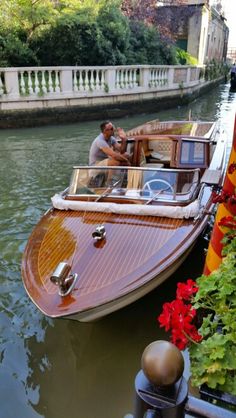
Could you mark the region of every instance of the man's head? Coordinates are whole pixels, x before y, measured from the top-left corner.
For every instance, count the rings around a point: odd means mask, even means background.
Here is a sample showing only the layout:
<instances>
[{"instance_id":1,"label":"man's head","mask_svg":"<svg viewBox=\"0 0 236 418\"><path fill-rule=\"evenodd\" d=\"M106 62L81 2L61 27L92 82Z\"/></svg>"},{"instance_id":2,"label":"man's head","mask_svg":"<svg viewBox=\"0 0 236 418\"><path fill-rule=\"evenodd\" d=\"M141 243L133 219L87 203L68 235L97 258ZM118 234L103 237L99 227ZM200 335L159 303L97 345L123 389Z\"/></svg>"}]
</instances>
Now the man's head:
<instances>
[{"instance_id":1,"label":"man's head","mask_svg":"<svg viewBox=\"0 0 236 418\"><path fill-rule=\"evenodd\" d=\"M109 139L114 133L114 129L113 125L110 121L106 121L102 123L101 122L100 129L101 127L101 132L102 132L105 138L105 139Z\"/></svg>"}]
</instances>

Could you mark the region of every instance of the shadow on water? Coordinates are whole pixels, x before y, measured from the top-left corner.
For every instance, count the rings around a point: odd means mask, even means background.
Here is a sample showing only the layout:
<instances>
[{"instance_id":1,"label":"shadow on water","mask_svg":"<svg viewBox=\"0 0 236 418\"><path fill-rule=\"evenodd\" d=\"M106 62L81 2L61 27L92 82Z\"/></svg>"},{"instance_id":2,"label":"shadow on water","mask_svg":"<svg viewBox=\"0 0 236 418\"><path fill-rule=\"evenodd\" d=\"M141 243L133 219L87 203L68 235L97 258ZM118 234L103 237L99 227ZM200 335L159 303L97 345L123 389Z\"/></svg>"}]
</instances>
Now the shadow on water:
<instances>
[{"instance_id":1,"label":"shadow on water","mask_svg":"<svg viewBox=\"0 0 236 418\"><path fill-rule=\"evenodd\" d=\"M167 281L161 286L142 299L124 309L109 316L95 323L85 324L67 320L58 320L54 321L53 327L48 327L43 341L39 344L33 337L28 342L30 350L36 358L31 358L29 363L33 372L30 380L40 387L40 401L35 408L38 413L47 416L64 417L66 413L72 418L80 417L87 418L99 416L104 418L117 417L122 417L128 412L133 412L133 404L134 390L133 385L135 376L140 367L140 361L143 350L149 343L158 339L166 339L165 333L158 328L156 317L160 314L162 305L167 299L171 300L175 294L176 283L190 277L194 279L201 273L204 260L202 242L200 239L192 253L180 269ZM196 266L194 274L191 267L193 256ZM41 367L37 366L40 358Z\"/></svg>"},{"instance_id":2,"label":"shadow on water","mask_svg":"<svg viewBox=\"0 0 236 418\"><path fill-rule=\"evenodd\" d=\"M85 324L67 320L54 320L44 317L31 302L27 296L22 285L20 270L22 254L30 233L44 212L50 206L50 197L56 192L66 187L69 180L72 165L86 163L91 140L97 135L99 122L95 121L64 126L0 131L1 152L0 157L1 168L0 235L0 325L1 329L0 338L0 418L61 418L67 416L71 418L121 418L129 412L133 412L133 388L134 378L140 367L141 354L148 343L158 339L166 339L167 335L157 326L156 317L160 312L163 303L172 299L175 294L177 281L196 277L201 273L204 261L201 239L180 269L167 281L147 296L126 308L92 324ZM191 109L192 119L219 120L227 134L230 146L236 108L236 94L229 91L229 85L222 85L187 106L151 114L115 120L115 124L128 129L151 119L186 119Z\"/></svg>"}]
</instances>

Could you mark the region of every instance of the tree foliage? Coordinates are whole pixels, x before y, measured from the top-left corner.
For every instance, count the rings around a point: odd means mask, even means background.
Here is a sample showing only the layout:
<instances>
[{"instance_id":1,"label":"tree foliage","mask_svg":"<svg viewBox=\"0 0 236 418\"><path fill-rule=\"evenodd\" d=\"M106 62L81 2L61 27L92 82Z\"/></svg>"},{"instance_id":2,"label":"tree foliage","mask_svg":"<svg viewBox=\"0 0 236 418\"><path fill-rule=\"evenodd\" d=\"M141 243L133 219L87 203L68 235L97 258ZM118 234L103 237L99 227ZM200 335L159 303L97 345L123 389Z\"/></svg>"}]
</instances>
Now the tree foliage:
<instances>
[{"instance_id":1,"label":"tree foliage","mask_svg":"<svg viewBox=\"0 0 236 418\"><path fill-rule=\"evenodd\" d=\"M52 0L1 0L0 11L0 20L1 28L7 29L8 28L14 29L16 31L23 29L25 32L27 37L27 41L39 30L43 28L48 27L55 19L58 14L57 8Z\"/></svg>"},{"instance_id":2,"label":"tree foliage","mask_svg":"<svg viewBox=\"0 0 236 418\"><path fill-rule=\"evenodd\" d=\"M145 2L137 0L7 0L1 0L0 7L0 66L59 65L111 65L134 64L173 64L178 63L174 46L164 39L157 28L156 23L152 24L156 9L156 2L152 0Z\"/></svg>"},{"instance_id":3,"label":"tree foliage","mask_svg":"<svg viewBox=\"0 0 236 418\"><path fill-rule=\"evenodd\" d=\"M177 64L176 56L175 55L175 51L172 45L165 42L161 41L159 32L151 25L148 26L144 23L139 21L131 20L130 25L131 34L130 39L130 44L128 53L127 60L129 64L136 64L137 62L141 64L150 64L148 63L157 64Z\"/></svg>"}]
</instances>

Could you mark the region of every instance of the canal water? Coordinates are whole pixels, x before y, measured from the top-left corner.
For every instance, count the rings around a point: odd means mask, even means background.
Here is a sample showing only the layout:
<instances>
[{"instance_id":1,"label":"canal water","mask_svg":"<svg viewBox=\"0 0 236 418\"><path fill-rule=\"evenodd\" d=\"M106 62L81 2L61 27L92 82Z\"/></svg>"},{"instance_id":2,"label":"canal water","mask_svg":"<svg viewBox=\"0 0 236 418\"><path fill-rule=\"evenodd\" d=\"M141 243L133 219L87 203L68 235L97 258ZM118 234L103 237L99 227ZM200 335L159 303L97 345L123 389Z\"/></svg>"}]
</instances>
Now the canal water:
<instances>
[{"instance_id":1,"label":"canal water","mask_svg":"<svg viewBox=\"0 0 236 418\"><path fill-rule=\"evenodd\" d=\"M1 130L0 135L0 238L0 414L0 418L65 418L122 418L129 413L133 413L134 378L140 367L140 359L145 346L158 339L167 339L167 335L159 329L156 319L161 310L162 304L174 297L177 281L196 277L201 274L204 261L203 240L199 240L191 255L176 273L160 287L136 303L97 322L88 324L67 320L51 320L42 315L28 298L22 284L20 271L22 254L31 230L50 205L50 197L67 186L73 165L87 163L90 143L99 131L99 121L76 124L17 130ZM114 120L114 124L128 129L151 119L186 119L191 111L192 119L218 120L228 136L229 151L232 137L236 104L236 93L229 92L229 85L223 84L187 106L159 112Z\"/></svg>"}]
</instances>

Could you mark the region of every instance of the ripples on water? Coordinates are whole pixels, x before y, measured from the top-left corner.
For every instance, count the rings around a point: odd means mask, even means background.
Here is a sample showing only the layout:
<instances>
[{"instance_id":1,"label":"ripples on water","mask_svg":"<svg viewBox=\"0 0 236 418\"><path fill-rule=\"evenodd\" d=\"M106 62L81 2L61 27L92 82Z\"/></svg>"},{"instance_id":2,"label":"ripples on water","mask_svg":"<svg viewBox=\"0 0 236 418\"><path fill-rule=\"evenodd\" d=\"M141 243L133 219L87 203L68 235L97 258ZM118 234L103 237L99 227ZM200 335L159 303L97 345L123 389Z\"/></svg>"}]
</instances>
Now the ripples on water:
<instances>
[{"instance_id":1,"label":"ripples on water","mask_svg":"<svg viewBox=\"0 0 236 418\"><path fill-rule=\"evenodd\" d=\"M167 337L157 328L156 319L167 294L169 300L173 297L179 273L183 279L194 272L188 270L188 262L174 275L171 289L166 283L142 300L94 324L83 324L66 320L52 320L44 317L30 301L23 288L20 271L22 254L30 233L44 212L50 206L50 197L67 186L73 165L87 163L89 146L93 138L97 135L99 122L86 122L73 125L16 130L1 130L0 135L1 196L0 205L0 340L0 418L64 418L65 414L71 418L121 418L128 412L133 412L133 385L134 377L140 367L140 358L145 346L156 339ZM228 137L230 151L236 106L236 93L230 93L228 84L221 86L187 106L147 115L125 118L113 122L128 129L151 119L186 119L191 109L192 119L219 120ZM201 273L195 270L195 276Z\"/></svg>"}]
</instances>

